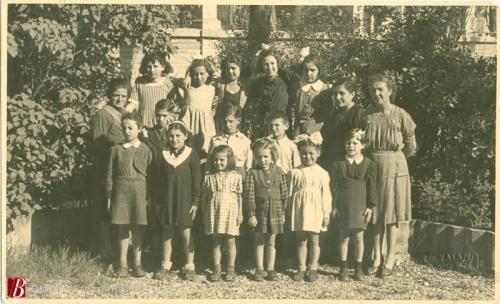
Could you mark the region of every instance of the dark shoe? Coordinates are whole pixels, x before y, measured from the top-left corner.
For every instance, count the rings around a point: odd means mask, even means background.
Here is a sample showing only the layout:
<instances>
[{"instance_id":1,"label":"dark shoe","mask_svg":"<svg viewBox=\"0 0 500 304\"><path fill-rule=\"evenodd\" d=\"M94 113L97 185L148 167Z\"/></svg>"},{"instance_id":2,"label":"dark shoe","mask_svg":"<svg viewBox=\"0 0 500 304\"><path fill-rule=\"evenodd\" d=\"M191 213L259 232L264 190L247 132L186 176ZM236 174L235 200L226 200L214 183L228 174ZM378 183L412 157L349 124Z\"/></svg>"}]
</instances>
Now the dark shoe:
<instances>
[{"instance_id":1,"label":"dark shoe","mask_svg":"<svg viewBox=\"0 0 500 304\"><path fill-rule=\"evenodd\" d=\"M360 281L364 280L364 276L363 272L361 268L356 268L355 270L354 279L358 281Z\"/></svg>"},{"instance_id":2,"label":"dark shoe","mask_svg":"<svg viewBox=\"0 0 500 304\"><path fill-rule=\"evenodd\" d=\"M194 280L196 275L194 271L189 269L190 270L185 270L184 273L184 279L188 281L192 281Z\"/></svg>"},{"instance_id":3,"label":"dark shoe","mask_svg":"<svg viewBox=\"0 0 500 304\"><path fill-rule=\"evenodd\" d=\"M152 278L158 280L164 280L167 276L170 271L166 269L162 268L159 269L159 270L155 272Z\"/></svg>"},{"instance_id":4,"label":"dark shoe","mask_svg":"<svg viewBox=\"0 0 500 304\"><path fill-rule=\"evenodd\" d=\"M302 281L304 279L305 275L305 271L303 270L298 270L293 277L293 280L296 281Z\"/></svg>"},{"instance_id":5,"label":"dark shoe","mask_svg":"<svg viewBox=\"0 0 500 304\"><path fill-rule=\"evenodd\" d=\"M253 279L256 281L260 281L259 282L264 280L264 276L265 274L263 270L261 269L257 269L255 272Z\"/></svg>"},{"instance_id":6,"label":"dark shoe","mask_svg":"<svg viewBox=\"0 0 500 304\"><path fill-rule=\"evenodd\" d=\"M214 273L213 271L209 278L209 281L213 282L217 282L221 281L221 272L217 270L214 270Z\"/></svg>"},{"instance_id":7,"label":"dark shoe","mask_svg":"<svg viewBox=\"0 0 500 304\"><path fill-rule=\"evenodd\" d=\"M313 282L317 281L318 277L318 273L317 270L309 270L306 274L306 280L309 282Z\"/></svg>"},{"instance_id":8,"label":"dark shoe","mask_svg":"<svg viewBox=\"0 0 500 304\"><path fill-rule=\"evenodd\" d=\"M121 265L116 273L116 277L119 278L123 278L128 277L128 268L123 266L122 267Z\"/></svg>"},{"instance_id":9,"label":"dark shoe","mask_svg":"<svg viewBox=\"0 0 500 304\"><path fill-rule=\"evenodd\" d=\"M272 270L271 270L267 272L267 280L272 281L277 281L278 279L278 277L276 271Z\"/></svg>"},{"instance_id":10,"label":"dark shoe","mask_svg":"<svg viewBox=\"0 0 500 304\"><path fill-rule=\"evenodd\" d=\"M343 268L341 268L341 271L339 275L339 280L345 282L349 281L349 272L347 267Z\"/></svg>"},{"instance_id":11,"label":"dark shoe","mask_svg":"<svg viewBox=\"0 0 500 304\"><path fill-rule=\"evenodd\" d=\"M145 275L146 274L141 265L139 265L134 268L132 273L134 277L144 277Z\"/></svg>"},{"instance_id":12,"label":"dark shoe","mask_svg":"<svg viewBox=\"0 0 500 304\"><path fill-rule=\"evenodd\" d=\"M225 281L232 282L236 278L236 274L234 268L234 266L228 266L226 275L225 277Z\"/></svg>"}]
</instances>

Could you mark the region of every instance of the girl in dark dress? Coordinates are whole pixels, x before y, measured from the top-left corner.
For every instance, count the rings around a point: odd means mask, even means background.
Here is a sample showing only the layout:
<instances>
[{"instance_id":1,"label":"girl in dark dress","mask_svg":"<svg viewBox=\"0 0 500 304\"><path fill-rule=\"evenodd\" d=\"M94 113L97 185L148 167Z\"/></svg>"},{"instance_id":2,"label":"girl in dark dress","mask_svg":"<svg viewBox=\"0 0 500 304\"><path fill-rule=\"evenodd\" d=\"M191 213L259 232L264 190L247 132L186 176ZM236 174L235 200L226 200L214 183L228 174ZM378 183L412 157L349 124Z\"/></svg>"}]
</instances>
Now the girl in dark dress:
<instances>
[{"instance_id":1,"label":"girl in dark dress","mask_svg":"<svg viewBox=\"0 0 500 304\"><path fill-rule=\"evenodd\" d=\"M191 230L199 202L201 187L201 173L199 156L194 150L186 145L188 133L186 125L180 121L175 121L168 126L168 146L164 149L155 166L157 172L153 186L156 196L155 200L158 204L156 209L163 227L162 236L162 260L160 269L154 274L153 279L164 279L171 267L172 239L174 233L182 234L183 245L186 261L184 269L184 276L186 280L193 280L195 276L194 267L194 249Z\"/></svg>"},{"instance_id":2,"label":"girl in dark dress","mask_svg":"<svg viewBox=\"0 0 500 304\"><path fill-rule=\"evenodd\" d=\"M374 162L367 158L363 157L362 150L366 144L364 132L359 129L354 129L346 133L345 140L345 148L346 154L345 158L334 162L331 171L331 178L333 199L332 218L336 215L339 217L340 234L340 250L341 266L340 281L348 281L348 275L347 263L348 245L350 236L355 237L355 256L356 260L355 277L358 281L363 279L362 266L363 253L364 249L363 236L372 215L372 208L376 206L376 167Z\"/></svg>"},{"instance_id":3,"label":"girl in dark dress","mask_svg":"<svg viewBox=\"0 0 500 304\"><path fill-rule=\"evenodd\" d=\"M139 127L139 116L135 113L127 113L122 118L122 128L125 141L112 147L111 151L106 179L106 188L107 206L110 211L112 224L116 225L119 239L120 266L117 273L118 278L128 276L127 255L129 244L129 232L132 236L132 246L135 263L133 271L134 276L141 277L145 275L141 265L141 249L144 230L147 224L147 199L149 198L146 180L152 159L152 151L138 139Z\"/></svg>"},{"instance_id":4,"label":"girl in dark dress","mask_svg":"<svg viewBox=\"0 0 500 304\"><path fill-rule=\"evenodd\" d=\"M267 49L260 52L257 62L257 70L261 76L253 83L249 90L247 102L243 110L243 115L241 125L241 130L252 140L263 137L269 134L268 126L269 122L269 114L272 112L287 112L289 97L287 90L287 85L280 75L281 64L278 53L272 49Z\"/></svg>"}]
</instances>

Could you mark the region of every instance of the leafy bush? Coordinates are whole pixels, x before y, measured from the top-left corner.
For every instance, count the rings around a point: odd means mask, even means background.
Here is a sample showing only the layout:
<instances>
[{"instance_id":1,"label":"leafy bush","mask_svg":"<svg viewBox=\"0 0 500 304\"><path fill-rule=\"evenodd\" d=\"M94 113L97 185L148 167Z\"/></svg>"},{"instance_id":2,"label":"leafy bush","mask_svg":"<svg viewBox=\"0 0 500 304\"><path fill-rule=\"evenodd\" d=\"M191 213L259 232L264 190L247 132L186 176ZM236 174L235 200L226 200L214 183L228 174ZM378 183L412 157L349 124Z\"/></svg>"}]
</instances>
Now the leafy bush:
<instances>
[{"instance_id":1,"label":"leafy bush","mask_svg":"<svg viewBox=\"0 0 500 304\"><path fill-rule=\"evenodd\" d=\"M61 206L63 202L85 198L87 180L89 132L90 120L96 110L92 105L103 93L110 78L120 76L119 57L117 51L120 45L142 45L145 52L160 50L170 54L173 48L167 29L175 26L178 7L162 5L16 5L12 4L7 7L9 11L8 28L8 60L7 143L8 147L7 206L8 229L12 229L11 220L19 216L32 214L37 208Z\"/></svg>"},{"instance_id":2,"label":"leafy bush","mask_svg":"<svg viewBox=\"0 0 500 304\"><path fill-rule=\"evenodd\" d=\"M413 213L415 217L477 228L494 229L495 133L496 57L488 58L476 57L458 40L464 29L463 25L466 7L405 7L405 13L391 13L391 22L382 22L375 33L362 33L355 27L350 30L331 33L316 33L311 30L312 21L324 18L325 10L310 8L303 18L304 30L291 33L293 39L280 39L283 33L275 33L275 45L283 54L285 66L292 67L297 65L297 51L307 45L322 58L321 79L330 82L340 77L355 76L360 85L365 84L368 77L376 72L389 71L396 81L396 98L395 103L409 112L417 124L416 136L419 149L416 157L408 159L413 179ZM255 64L255 57L240 40L227 40L220 43L221 54L235 53L244 55L250 65ZM357 101L367 106L369 102L365 86L360 86L357 96Z\"/></svg>"}]
</instances>

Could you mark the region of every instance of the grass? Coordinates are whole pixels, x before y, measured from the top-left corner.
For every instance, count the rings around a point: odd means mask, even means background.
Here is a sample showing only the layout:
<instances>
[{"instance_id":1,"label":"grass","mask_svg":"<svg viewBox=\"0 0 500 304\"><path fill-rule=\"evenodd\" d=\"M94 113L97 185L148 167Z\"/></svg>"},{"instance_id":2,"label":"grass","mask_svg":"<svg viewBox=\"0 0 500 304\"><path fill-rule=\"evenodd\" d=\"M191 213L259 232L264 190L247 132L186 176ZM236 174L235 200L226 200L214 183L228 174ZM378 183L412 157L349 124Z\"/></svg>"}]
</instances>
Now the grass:
<instances>
[{"instance_id":1,"label":"grass","mask_svg":"<svg viewBox=\"0 0 500 304\"><path fill-rule=\"evenodd\" d=\"M32 246L29 250L25 250L11 247L7 249L7 276L22 276L26 277L30 285L37 285L46 284L52 281L64 279L73 285L92 286L105 283L108 279L103 272L103 266L98 262L96 258L92 258L89 253L71 249L68 245L58 245L54 247L48 246Z\"/></svg>"}]
</instances>

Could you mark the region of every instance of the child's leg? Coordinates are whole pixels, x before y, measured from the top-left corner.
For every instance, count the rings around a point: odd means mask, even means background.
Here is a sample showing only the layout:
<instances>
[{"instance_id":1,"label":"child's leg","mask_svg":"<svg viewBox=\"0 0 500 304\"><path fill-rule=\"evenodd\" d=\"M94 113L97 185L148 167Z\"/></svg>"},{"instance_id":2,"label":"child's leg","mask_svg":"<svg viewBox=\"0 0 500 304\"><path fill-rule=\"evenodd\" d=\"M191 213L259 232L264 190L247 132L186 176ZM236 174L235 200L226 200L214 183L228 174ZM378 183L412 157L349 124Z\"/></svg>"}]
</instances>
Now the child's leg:
<instances>
[{"instance_id":1,"label":"child's leg","mask_svg":"<svg viewBox=\"0 0 500 304\"><path fill-rule=\"evenodd\" d=\"M364 230L358 229L352 232L354 232L355 240L355 258L357 263L361 263L363 259L364 247Z\"/></svg>"},{"instance_id":2,"label":"child's leg","mask_svg":"<svg viewBox=\"0 0 500 304\"><path fill-rule=\"evenodd\" d=\"M263 266L264 262L264 236L263 234L259 232L255 232L254 235L255 255L257 269L262 270L265 268Z\"/></svg>"},{"instance_id":3,"label":"child's leg","mask_svg":"<svg viewBox=\"0 0 500 304\"><path fill-rule=\"evenodd\" d=\"M172 265L171 261L172 247L172 241L174 229L172 226L163 226L162 237L162 255L161 268L168 270L170 270L170 269Z\"/></svg>"},{"instance_id":4,"label":"child's leg","mask_svg":"<svg viewBox=\"0 0 500 304\"><path fill-rule=\"evenodd\" d=\"M347 229L342 228L340 231L340 258L341 262L343 262L347 261L348 250L348 246L349 242L350 231Z\"/></svg>"},{"instance_id":5,"label":"child's leg","mask_svg":"<svg viewBox=\"0 0 500 304\"><path fill-rule=\"evenodd\" d=\"M213 261L214 265L220 265L221 263L221 252L222 236L219 234L213 234L212 237L212 253Z\"/></svg>"},{"instance_id":6,"label":"child's leg","mask_svg":"<svg viewBox=\"0 0 500 304\"><path fill-rule=\"evenodd\" d=\"M191 234L191 228L185 228L182 232L183 245L183 249L185 252L186 263L185 268L187 270L194 270L194 246Z\"/></svg>"},{"instance_id":7,"label":"child's leg","mask_svg":"<svg viewBox=\"0 0 500 304\"><path fill-rule=\"evenodd\" d=\"M301 231L297 233L297 257L299 269L305 271L306 269L307 248L307 232Z\"/></svg>"},{"instance_id":8,"label":"child's leg","mask_svg":"<svg viewBox=\"0 0 500 304\"><path fill-rule=\"evenodd\" d=\"M226 238L226 239L228 250L228 266L233 267L234 269L235 263L237 252L236 245L235 236L229 235Z\"/></svg>"},{"instance_id":9,"label":"child's leg","mask_svg":"<svg viewBox=\"0 0 500 304\"><path fill-rule=\"evenodd\" d=\"M317 270L318 266L318 263L320 255L319 237L319 233L310 233L308 238L311 243L311 248L310 259L308 267L311 270Z\"/></svg>"},{"instance_id":10,"label":"child's leg","mask_svg":"<svg viewBox=\"0 0 500 304\"><path fill-rule=\"evenodd\" d=\"M266 234L266 244L267 270L270 271L274 270L275 263L276 251L275 244L276 234L275 234L270 233Z\"/></svg>"},{"instance_id":11,"label":"child's leg","mask_svg":"<svg viewBox=\"0 0 500 304\"><path fill-rule=\"evenodd\" d=\"M143 240L145 226L143 225L133 225L131 226L132 238L132 247L134 255L134 264L136 267L141 265L142 242Z\"/></svg>"},{"instance_id":12,"label":"child's leg","mask_svg":"<svg viewBox=\"0 0 500 304\"><path fill-rule=\"evenodd\" d=\"M129 234L130 226L128 225L117 225L118 240L119 250L119 261L120 267L127 267L127 255L129 244Z\"/></svg>"}]
</instances>

